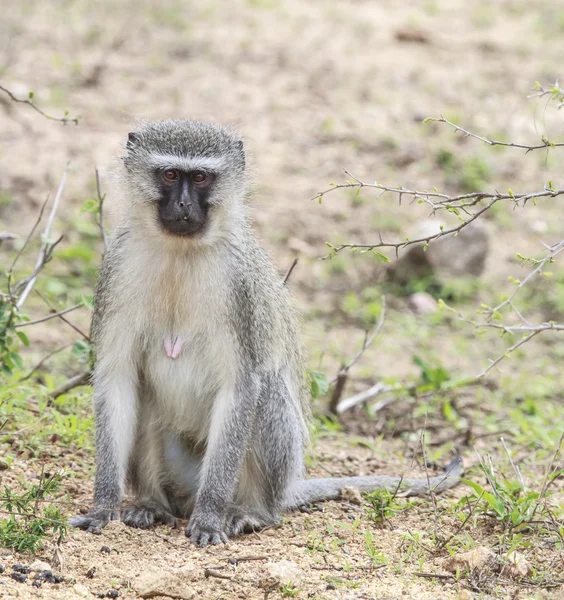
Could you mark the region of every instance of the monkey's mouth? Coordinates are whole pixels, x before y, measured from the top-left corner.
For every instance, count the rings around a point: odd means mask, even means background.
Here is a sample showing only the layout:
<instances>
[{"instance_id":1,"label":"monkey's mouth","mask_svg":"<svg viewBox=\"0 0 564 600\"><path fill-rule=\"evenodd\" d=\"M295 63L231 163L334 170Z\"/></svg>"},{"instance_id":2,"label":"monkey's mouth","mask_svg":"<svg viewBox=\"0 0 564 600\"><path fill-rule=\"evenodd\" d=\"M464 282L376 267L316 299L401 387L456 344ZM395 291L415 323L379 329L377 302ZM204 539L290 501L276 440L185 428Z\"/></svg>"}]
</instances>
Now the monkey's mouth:
<instances>
[{"instance_id":1,"label":"monkey's mouth","mask_svg":"<svg viewBox=\"0 0 564 600\"><path fill-rule=\"evenodd\" d=\"M180 218L176 218L174 219L161 220L161 224L163 228L167 233L180 237L191 237L196 235L202 233L206 225L205 221L187 220Z\"/></svg>"}]
</instances>

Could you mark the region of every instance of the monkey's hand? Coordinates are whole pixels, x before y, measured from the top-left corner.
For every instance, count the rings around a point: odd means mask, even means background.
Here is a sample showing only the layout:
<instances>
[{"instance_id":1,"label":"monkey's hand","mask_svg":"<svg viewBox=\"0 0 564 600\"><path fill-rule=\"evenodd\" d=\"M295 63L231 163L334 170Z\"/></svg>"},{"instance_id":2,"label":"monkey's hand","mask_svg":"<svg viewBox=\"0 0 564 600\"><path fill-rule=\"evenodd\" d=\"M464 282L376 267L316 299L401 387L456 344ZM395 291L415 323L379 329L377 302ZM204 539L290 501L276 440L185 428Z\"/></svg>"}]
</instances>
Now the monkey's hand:
<instances>
[{"instance_id":1,"label":"monkey's hand","mask_svg":"<svg viewBox=\"0 0 564 600\"><path fill-rule=\"evenodd\" d=\"M116 520L120 518L120 511L106 508L93 508L85 515L77 515L69 520L69 525L98 535L103 527L105 527L110 520Z\"/></svg>"},{"instance_id":2,"label":"monkey's hand","mask_svg":"<svg viewBox=\"0 0 564 600\"><path fill-rule=\"evenodd\" d=\"M228 537L224 530L221 516L214 511L203 509L196 507L193 512L186 529L186 536L190 538L193 543L201 547L205 547L209 544L215 545L228 542Z\"/></svg>"}]
</instances>

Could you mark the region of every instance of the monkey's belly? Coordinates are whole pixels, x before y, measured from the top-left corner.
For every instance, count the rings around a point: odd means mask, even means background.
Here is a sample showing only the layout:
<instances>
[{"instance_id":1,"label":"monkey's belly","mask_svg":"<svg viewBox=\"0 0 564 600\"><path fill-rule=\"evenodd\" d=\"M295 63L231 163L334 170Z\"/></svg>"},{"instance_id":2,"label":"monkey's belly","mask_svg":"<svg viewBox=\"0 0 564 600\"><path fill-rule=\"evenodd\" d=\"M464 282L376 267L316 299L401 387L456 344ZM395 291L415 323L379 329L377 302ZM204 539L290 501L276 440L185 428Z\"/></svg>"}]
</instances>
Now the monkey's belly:
<instances>
[{"instance_id":1,"label":"monkey's belly","mask_svg":"<svg viewBox=\"0 0 564 600\"><path fill-rule=\"evenodd\" d=\"M201 441L206 439L210 424L212 408L218 392L225 383L225 355L221 358L207 348L194 344L183 343L181 352L174 359L168 356L161 342L148 353L144 371L145 378L150 389L150 399L157 409L157 417L164 426L171 431L190 435Z\"/></svg>"}]
</instances>

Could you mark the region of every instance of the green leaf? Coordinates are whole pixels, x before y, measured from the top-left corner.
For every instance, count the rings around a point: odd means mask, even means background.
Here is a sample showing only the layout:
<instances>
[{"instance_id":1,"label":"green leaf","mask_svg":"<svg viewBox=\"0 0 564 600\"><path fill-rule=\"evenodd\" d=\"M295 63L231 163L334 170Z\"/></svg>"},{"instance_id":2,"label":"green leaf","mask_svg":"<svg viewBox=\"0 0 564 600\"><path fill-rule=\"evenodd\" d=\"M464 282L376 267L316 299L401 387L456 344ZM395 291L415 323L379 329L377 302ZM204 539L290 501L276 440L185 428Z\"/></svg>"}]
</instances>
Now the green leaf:
<instances>
[{"instance_id":1,"label":"green leaf","mask_svg":"<svg viewBox=\"0 0 564 600\"><path fill-rule=\"evenodd\" d=\"M20 331L16 332L17 335L24 345L24 346L29 347L30 343L29 340L24 332Z\"/></svg>"}]
</instances>

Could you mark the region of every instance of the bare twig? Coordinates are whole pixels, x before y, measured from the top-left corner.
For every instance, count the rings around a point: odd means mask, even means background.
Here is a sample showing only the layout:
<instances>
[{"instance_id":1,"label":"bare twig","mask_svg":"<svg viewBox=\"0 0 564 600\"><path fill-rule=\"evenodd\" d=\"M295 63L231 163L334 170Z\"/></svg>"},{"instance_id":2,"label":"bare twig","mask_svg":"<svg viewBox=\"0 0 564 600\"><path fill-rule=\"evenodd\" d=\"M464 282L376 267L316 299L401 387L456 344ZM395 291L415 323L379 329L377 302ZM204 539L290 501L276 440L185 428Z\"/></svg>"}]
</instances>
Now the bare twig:
<instances>
[{"instance_id":1,"label":"bare twig","mask_svg":"<svg viewBox=\"0 0 564 600\"><path fill-rule=\"evenodd\" d=\"M386 310L386 299L382 296L382 306L379 320L371 333L366 335L362 347L356 354L347 364L342 366L335 378L328 383L336 385L330 401L329 408L330 412L334 414L338 414L338 406L348 375L349 370L354 366L381 331L385 322Z\"/></svg>"},{"instance_id":2,"label":"bare twig","mask_svg":"<svg viewBox=\"0 0 564 600\"><path fill-rule=\"evenodd\" d=\"M346 411L359 404L367 401L383 393L399 390L403 387L402 384L396 384L390 385L379 382L366 390L343 400L339 402L336 409L338 414L341 414ZM377 407L372 407L372 411L378 411L394 401L394 397L380 401L377 405Z\"/></svg>"},{"instance_id":3,"label":"bare twig","mask_svg":"<svg viewBox=\"0 0 564 600\"><path fill-rule=\"evenodd\" d=\"M108 245L107 237L104 226L103 213L103 207L106 196L106 193L102 194L100 184L99 173L97 168L95 171L96 179L97 195L99 203L99 222L98 222L101 235L103 243L104 253L107 249Z\"/></svg>"},{"instance_id":4,"label":"bare twig","mask_svg":"<svg viewBox=\"0 0 564 600\"><path fill-rule=\"evenodd\" d=\"M66 344L54 350L49 353L44 357L30 370L28 374L22 377L18 382L22 382L30 378L36 371L42 367L45 362L53 356L62 351L70 347L72 344Z\"/></svg>"},{"instance_id":5,"label":"bare twig","mask_svg":"<svg viewBox=\"0 0 564 600\"><path fill-rule=\"evenodd\" d=\"M288 270L283 280L284 284L286 284L290 277L294 269L300 260L296 257L292 263L292 264Z\"/></svg>"},{"instance_id":6,"label":"bare twig","mask_svg":"<svg viewBox=\"0 0 564 600\"><path fill-rule=\"evenodd\" d=\"M90 342L90 337L83 332L82 330L67 319L59 312L57 315L62 321L70 327L88 342ZM41 293L36 290L36 292L43 301L51 310L55 311L54 307L51 304Z\"/></svg>"},{"instance_id":7,"label":"bare twig","mask_svg":"<svg viewBox=\"0 0 564 600\"><path fill-rule=\"evenodd\" d=\"M446 119L442 115L437 118L429 117L423 122L437 122L444 123L450 126L467 137L472 137L481 141L491 146L500 146L517 148L526 150L526 153L539 149L551 148L564 146L564 142L556 143L551 142L544 136L541 137L542 143L537 145L533 145L499 141L484 137L469 131L461 127Z\"/></svg>"},{"instance_id":8,"label":"bare twig","mask_svg":"<svg viewBox=\"0 0 564 600\"><path fill-rule=\"evenodd\" d=\"M24 289L16 303L16 308L19 309L24 303L29 293L33 287L40 271L50 259L53 250L56 245L63 237L54 242L49 242L49 236L52 224L57 211L60 200L66 181L68 164L64 171L44 230L43 235L43 241L33 274L29 279Z\"/></svg>"},{"instance_id":9,"label":"bare twig","mask_svg":"<svg viewBox=\"0 0 564 600\"><path fill-rule=\"evenodd\" d=\"M32 325L46 321L55 318L60 317L60 316L75 310L82 307L84 305L81 303L75 305L55 313L50 314L38 319L31 321L25 321L18 323L13 327L19 328Z\"/></svg>"},{"instance_id":10,"label":"bare twig","mask_svg":"<svg viewBox=\"0 0 564 600\"><path fill-rule=\"evenodd\" d=\"M63 384L51 392L50 396L54 399L68 392L77 387L85 385L89 385L89 382L91 374L90 371L77 375L71 378Z\"/></svg>"},{"instance_id":11,"label":"bare twig","mask_svg":"<svg viewBox=\"0 0 564 600\"><path fill-rule=\"evenodd\" d=\"M28 98L24 99L17 98L11 91L4 87L0 85L0 90L7 94L11 100L17 103L21 103L29 105L33 109L47 119L60 122L64 124L71 122L78 126L80 117L68 117L68 112L66 111L64 117L54 117L45 112L36 105L33 101L33 94L31 91Z\"/></svg>"}]
</instances>

